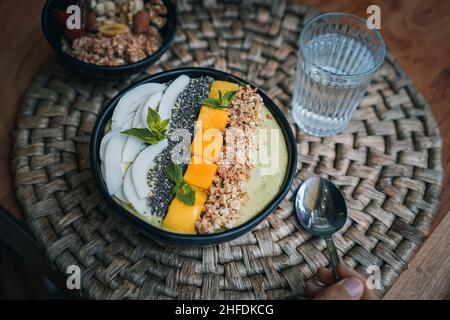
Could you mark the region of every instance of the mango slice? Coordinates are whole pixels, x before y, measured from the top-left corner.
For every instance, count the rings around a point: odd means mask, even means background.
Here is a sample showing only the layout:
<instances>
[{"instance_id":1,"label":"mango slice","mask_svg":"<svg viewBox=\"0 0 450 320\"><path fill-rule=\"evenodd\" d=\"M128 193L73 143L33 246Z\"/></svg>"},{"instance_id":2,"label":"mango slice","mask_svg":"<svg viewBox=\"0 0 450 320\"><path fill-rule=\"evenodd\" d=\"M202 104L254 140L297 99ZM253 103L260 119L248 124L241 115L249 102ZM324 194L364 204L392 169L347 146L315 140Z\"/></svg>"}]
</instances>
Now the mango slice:
<instances>
[{"instance_id":1,"label":"mango slice","mask_svg":"<svg viewBox=\"0 0 450 320\"><path fill-rule=\"evenodd\" d=\"M213 128L206 131L200 130L196 132L193 141L191 145L191 154L201 158L206 159L212 162L216 162L218 160L223 144L223 136L221 131Z\"/></svg>"},{"instance_id":2,"label":"mango slice","mask_svg":"<svg viewBox=\"0 0 450 320\"><path fill-rule=\"evenodd\" d=\"M210 97L216 99L220 98L219 97L219 90L221 91L222 95L223 95L229 91L238 91L239 89L239 85L235 83L224 81L219 80L215 80L214 82L213 80L210 90Z\"/></svg>"},{"instance_id":3,"label":"mango slice","mask_svg":"<svg viewBox=\"0 0 450 320\"><path fill-rule=\"evenodd\" d=\"M180 233L191 234L196 234L196 222L200 215L207 198L206 192L195 188L206 190L211 186L213 179L217 172L217 161L223 146L223 139L222 130L226 127L228 119L228 110L220 110L203 106L202 105L197 122L196 132L191 147L192 158L184 175L184 181L194 187L195 191L195 202L193 206L188 205L179 200L175 196L170 205L168 211L162 223L163 227ZM230 91L235 91L239 90L239 84L218 80L212 82L209 98L219 99L219 90L223 96Z\"/></svg>"},{"instance_id":4,"label":"mango slice","mask_svg":"<svg viewBox=\"0 0 450 320\"><path fill-rule=\"evenodd\" d=\"M208 160L198 157L194 155L191 158L190 164L189 164L184 176L184 180L189 184L196 187L206 190L211 186L213 177L216 175L217 169L217 165Z\"/></svg>"},{"instance_id":5,"label":"mango slice","mask_svg":"<svg viewBox=\"0 0 450 320\"><path fill-rule=\"evenodd\" d=\"M195 224L201 213L203 206L207 199L207 194L203 191L199 190L195 192L195 201L194 206L189 206L182 202L176 198L173 199L170 205L167 213L162 223L163 227L174 231L179 233L192 234L196 234L196 228Z\"/></svg>"},{"instance_id":6,"label":"mango slice","mask_svg":"<svg viewBox=\"0 0 450 320\"><path fill-rule=\"evenodd\" d=\"M228 110L223 110L215 109L204 106L202 106L197 120L197 125L198 129L202 129L205 132L210 129L215 129L222 130L226 127L228 119Z\"/></svg>"},{"instance_id":7,"label":"mango slice","mask_svg":"<svg viewBox=\"0 0 450 320\"><path fill-rule=\"evenodd\" d=\"M203 106L200 111L198 119L197 118L198 124L201 124L201 128L205 131L211 128L214 128L219 130L223 130L226 126L228 118L228 110L219 110ZM219 99L219 91L224 95L230 91L239 91L239 85L235 83L224 81L216 80L212 82L209 98Z\"/></svg>"}]
</instances>

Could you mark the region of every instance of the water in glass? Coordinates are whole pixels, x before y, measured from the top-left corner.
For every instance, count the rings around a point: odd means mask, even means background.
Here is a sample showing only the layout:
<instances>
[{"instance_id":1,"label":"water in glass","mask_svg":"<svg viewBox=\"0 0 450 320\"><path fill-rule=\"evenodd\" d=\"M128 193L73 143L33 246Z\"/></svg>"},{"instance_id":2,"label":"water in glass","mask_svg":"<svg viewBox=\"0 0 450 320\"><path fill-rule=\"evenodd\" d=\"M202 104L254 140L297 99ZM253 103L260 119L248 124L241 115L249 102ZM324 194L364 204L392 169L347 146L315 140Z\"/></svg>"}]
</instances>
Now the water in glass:
<instances>
[{"instance_id":1,"label":"water in glass","mask_svg":"<svg viewBox=\"0 0 450 320\"><path fill-rule=\"evenodd\" d=\"M327 136L337 134L346 128L354 111L363 97L369 83L384 56L384 44L382 44L382 52L379 52L368 37L358 29L354 29L350 26L344 26L338 21L329 21L325 19L308 29L308 24L305 28L303 37L300 44L292 109L294 119L301 129L310 134L321 136Z\"/></svg>"}]
</instances>

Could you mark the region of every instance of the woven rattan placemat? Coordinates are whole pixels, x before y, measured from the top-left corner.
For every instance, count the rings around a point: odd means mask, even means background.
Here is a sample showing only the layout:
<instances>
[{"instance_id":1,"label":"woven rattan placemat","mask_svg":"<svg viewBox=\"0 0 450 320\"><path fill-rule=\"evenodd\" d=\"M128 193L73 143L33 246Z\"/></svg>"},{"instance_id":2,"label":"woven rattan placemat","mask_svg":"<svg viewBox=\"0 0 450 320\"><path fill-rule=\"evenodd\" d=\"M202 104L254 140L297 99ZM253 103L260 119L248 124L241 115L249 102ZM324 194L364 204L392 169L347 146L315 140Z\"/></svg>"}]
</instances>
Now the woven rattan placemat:
<instances>
[{"instance_id":1,"label":"woven rattan placemat","mask_svg":"<svg viewBox=\"0 0 450 320\"><path fill-rule=\"evenodd\" d=\"M89 135L99 111L105 103L133 80L117 83L98 83L82 79L73 71L59 65L48 67L39 73L26 94L18 115L12 167L17 195L35 235L46 249L49 259L63 272L72 264L80 266L82 293L89 298L233 298L268 299L304 297L304 282L313 277L317 268L328 264L324 241L310 237L295 222L292 197L301 180L313 174L326 176L342 189L347 201L350 219L336 239L336 244L345 262L363 272L368 265L377 265L381 268L382 292L389 288L415 254L425 239L438 206L442 185L441 140L439 132L428 105L409 79L389 56L385 64L377 73L359 109L355 112L350 127L340 135L323 139L302 134L293 126L298 144L298 172L290 193L275 212L252 232L234 241L209 248L172 248L161 246L143 236L130 224L122 220L108 209L97 191L91 174L88 153ZM184 66L206 66L229 71L258 85L290 116L289 110L296 59L296 45L301 25L318 12L307 7L287 4L283 1L246 1L221 3L206 1L177 1L180 25L173 48L148 73Z\"/></svg>"}]
</instances>

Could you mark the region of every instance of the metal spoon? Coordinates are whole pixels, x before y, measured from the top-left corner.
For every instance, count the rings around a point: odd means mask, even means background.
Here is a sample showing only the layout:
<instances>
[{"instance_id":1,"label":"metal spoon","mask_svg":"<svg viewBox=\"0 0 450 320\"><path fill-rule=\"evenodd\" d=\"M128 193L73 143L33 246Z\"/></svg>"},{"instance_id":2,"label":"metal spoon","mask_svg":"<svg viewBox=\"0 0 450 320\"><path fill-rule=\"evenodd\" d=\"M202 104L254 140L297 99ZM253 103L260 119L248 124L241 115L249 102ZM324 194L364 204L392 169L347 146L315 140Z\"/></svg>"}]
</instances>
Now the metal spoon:
<instances>
[{"instance_id":1,"label":"metal spoon","mask_svg":"<svg viewBox=\"0 0 450 320\"><path fill-rule=\"evenodd\" d=\"M324 238L330 256L331 264L335 278L339 280L336 268L339 261L339 257L332 237L334 233L341 229L345 224L347 217L347 210L344 198L338 188L328 180L315 176L307 179L301 184L297 192L295 203L296 214L298 221L304 228L310 234Z\"/></svg>"}]
</instances>

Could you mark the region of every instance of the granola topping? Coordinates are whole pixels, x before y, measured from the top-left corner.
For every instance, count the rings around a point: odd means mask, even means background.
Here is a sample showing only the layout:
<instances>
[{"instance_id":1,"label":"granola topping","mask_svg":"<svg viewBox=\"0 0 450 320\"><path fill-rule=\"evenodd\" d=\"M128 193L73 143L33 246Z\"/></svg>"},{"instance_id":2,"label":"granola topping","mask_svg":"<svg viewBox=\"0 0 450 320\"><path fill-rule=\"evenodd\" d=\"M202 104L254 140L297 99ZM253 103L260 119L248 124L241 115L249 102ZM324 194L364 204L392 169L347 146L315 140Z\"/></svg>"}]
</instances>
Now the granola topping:
<instances>
[{"instance_id":1,"label":"granola topping","mask_svg":"<svg viewBox=\"0 0 450 320\"><path fill-rule=\"evenodd\" d=\"M258 126L261 121L261 113L263 105L263 101L260 95L256 93L256 89L246 86L242 86L235 96L231 105L228 110L229 116L227 126L223 131L226 144L222 151L218 164L217 176L214 177L212 185L208 191L208 197L201 217L197 222L197 229L199 233L212 233L224 229L229 229L235 226L239 217L240 211L246 204L248 200L248 194L243 182L249 179L251 173L255 166L252 157L257 150L256 136ZM239 143L227 144L233 140L227 138L236 135L236 132L240 132Z\"/></svg>"}]
</instances>

